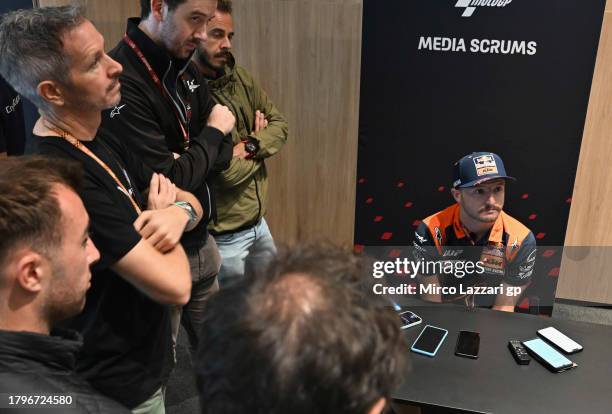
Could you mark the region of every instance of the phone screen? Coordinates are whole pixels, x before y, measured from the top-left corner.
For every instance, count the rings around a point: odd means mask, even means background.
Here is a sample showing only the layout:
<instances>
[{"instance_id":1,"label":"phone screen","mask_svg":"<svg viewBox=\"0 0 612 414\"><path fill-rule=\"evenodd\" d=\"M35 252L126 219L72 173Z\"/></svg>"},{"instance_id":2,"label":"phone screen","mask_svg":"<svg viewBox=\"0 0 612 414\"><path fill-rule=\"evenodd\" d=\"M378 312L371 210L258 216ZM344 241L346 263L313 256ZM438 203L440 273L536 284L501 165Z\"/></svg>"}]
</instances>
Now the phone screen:
<instances>
[{"instance_id":1,"label":"phone screen","mask_svg":"<svg viewBox=\"0 0 612 414\"><path fill-rule=\"evenodd\" d=\"M464 331L460 331L457 342L455 352L457 355L469 357L473 358L477 358L479 350L480 336L478 332Z\"/></svg>"},{"instance_id":2,"label":"phone screen","mask_svg":"<svg viewBox=\"0 0 612 414\"><path fill-rule=\"evenodd\" d=\"M421 321L421 318L415 314L409 311L405 312L404 312L399 315L401 319L402 325L403 326L408 325L412 325Z\"/></svg>"},{"instance_id":3,"label":"phone screen","mask_svg":"<svg viewBox=\"0 0 612 414\"><path fill-rule=\"evenodd\" d=\"M428 353L434 353L436 350L439 344L444 338L447 333L447 331L443 329L437 328L429 325L425 327L417 340L414 344L412 348L418 349L424 351Z\"/></svg>"},{"instance_id":4,"label":"phone screen","mask_svg":"<svg viewBox=\"0 0 612 414\"><path fill-rule=\"evenodd\" d=\"M572 366L572 362L541 339L534 339L527 341L523 342L523 345L541 358L548 363L555 369L561 369L567 367Z\"/></svg>"}]
</instances>

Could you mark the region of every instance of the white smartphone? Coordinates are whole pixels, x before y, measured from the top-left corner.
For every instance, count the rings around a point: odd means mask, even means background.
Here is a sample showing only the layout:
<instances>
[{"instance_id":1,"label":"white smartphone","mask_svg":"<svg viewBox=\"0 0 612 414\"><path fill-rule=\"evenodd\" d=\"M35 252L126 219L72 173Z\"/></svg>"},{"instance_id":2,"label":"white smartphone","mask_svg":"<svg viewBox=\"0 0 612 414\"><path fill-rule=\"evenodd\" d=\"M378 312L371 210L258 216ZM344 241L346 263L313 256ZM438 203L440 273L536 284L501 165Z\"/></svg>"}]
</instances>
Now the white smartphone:
<instances>
[{"instance_id":1,"label":"white smartphone","mask_svg":"<svg viewBox=\"0 0 612 414\"><path fill-rule=\"evenodd\" d=\"M570 354L584 350L582 346L565 335L553 327L537 330L538 335L545 339L559 348L566 353Z\"/></svg>"},{"instance_id":2,"label":"white smartphone","mask_svg":"<svg viewBox=\"0 0 612 414\"><path fill-rule=\"evenodd\" d=\"M400 313L399 314L402 324L401 329L405 329L419 324L422 322L422 318L417 315L413 312L409 311L405 311Z\"/></svg>"}]
</instances>

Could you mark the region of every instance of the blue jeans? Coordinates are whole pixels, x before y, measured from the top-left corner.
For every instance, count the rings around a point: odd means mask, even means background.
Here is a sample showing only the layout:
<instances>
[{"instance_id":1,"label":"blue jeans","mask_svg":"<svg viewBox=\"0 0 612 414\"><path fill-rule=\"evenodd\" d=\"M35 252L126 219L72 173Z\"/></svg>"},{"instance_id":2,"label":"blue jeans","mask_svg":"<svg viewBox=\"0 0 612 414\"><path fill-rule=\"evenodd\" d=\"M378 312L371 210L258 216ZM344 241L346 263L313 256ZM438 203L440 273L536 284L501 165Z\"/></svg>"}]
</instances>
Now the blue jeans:
<instances>
[{"instance_id":1,"label":"blue jeans","mask_svg":"<svg viewBox=\"0 0 612 414\"><path fill-rule=\"evenodd\" d=\"M252 274L266 267L270 262L276 253L276 246L264 217L257 224L245 230L214 236L222 259L221 268L218 275L218 278L221 288L242 277L246 274Z\"/></svg>"}]
</instances>

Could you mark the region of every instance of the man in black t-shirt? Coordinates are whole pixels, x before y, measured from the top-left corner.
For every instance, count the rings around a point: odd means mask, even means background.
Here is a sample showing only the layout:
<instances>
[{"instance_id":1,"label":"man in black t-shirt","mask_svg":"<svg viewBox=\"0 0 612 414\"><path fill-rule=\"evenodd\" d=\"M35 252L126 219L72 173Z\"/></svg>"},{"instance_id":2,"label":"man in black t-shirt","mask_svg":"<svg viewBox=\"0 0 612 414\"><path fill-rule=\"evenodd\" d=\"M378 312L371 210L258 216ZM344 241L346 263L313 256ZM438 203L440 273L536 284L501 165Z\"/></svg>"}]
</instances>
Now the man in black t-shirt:
<instances>
[{"instance_id":1,"label":"man in black t-shirt","mask_svg":"<svg viewBox=\"0 0 612 414\"><path fill-rule=\"evenodd\" d=\"M191 284L189 265L184 251L178 242L183 233L196 227L202 217L202 206L193 195L176 188L169 180L153 172L119 145L111 146L96 137L102 110L116 105L120 98L119 75L123 68L104 53L104 39L76 6L17 11L7 14L0 25L0 72L20 94L32 101L42 114L33 132L40 140L40 151L45 154L78 160L85 169L84 188L80 193L91 220L91 237L101 253L100 261L92 268L92 284L83 313L70 321L69 326L77 329L84 335L84 347L77 362L77 371L98 390L132 409L142 412L164 412L162 388L172 367L171 327L169 305L182 305L189 300ZM148 186L148 197L142 196Z\"/></svg>"},{"instance_id":2,"label":"man in black t-shirt","mask_svg":"<svg viewBox=\"0 0 612 414\"><path fill-rule=\"evenodd\" d=\"M20 95L15 92L6 82L1 76L0 78L0 156L6 156L23 155L25 146L25 130L23 112L23 106Z\"/></svg>"}]
</instances>

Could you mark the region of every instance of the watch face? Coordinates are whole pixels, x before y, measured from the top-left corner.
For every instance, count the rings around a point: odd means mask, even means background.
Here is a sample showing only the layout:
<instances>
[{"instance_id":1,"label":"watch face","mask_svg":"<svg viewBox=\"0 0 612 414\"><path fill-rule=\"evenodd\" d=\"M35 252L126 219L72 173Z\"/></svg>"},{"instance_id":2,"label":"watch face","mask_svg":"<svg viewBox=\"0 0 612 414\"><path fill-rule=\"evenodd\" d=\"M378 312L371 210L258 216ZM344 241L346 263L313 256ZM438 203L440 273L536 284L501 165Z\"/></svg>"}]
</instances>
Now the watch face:
<instances>
[{"instance_id":1,"label":"watch face","mask_svg":"<svg viewBox=\"0 0 612 414\"><path fill-rule=\"evenodd\" d=\"M251 142L247 142L245 145L245 149L247 152L252 154L253 153L257 151L256 145Z\"/></svg>"}]
</instances>

